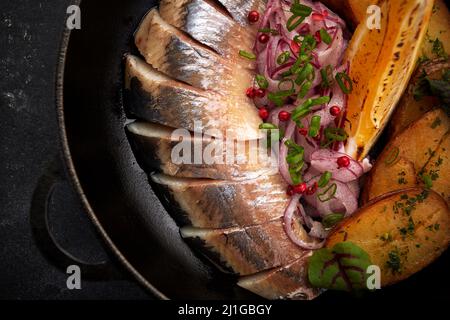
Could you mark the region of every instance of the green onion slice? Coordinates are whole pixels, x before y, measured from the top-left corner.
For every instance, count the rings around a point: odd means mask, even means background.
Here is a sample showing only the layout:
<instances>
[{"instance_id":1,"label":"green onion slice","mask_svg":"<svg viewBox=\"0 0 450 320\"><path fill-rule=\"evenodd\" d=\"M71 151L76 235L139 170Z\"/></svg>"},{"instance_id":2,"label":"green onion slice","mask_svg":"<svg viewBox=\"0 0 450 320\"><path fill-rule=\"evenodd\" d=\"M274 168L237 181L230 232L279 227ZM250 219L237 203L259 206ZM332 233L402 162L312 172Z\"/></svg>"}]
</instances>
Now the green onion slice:
<instances>
[{"instance_id":1,"label":"green onion slice","mask_svg":"<svg viewBox=\"0 0 450 320\"><path fill-rule=\"evenodd\" d=\"M320 178L318 182L318 186L321 188L324 188L329 182L332 176L331 172L325 171Z\"/></svg>"},{"instance_id":2,"label":"green onion slice","mask_svg":"<svg viewBox=\"0 0 450 320\"><path fill-rule=\"evenodd\" d=\"M389 165L394 163L398 157L400 151L398 147L395 147L390 150L386 159L385 162L386 165Z\"/></svg>"},{"instance_id":3,"label":"green onion slice","mask_svg":"<svg viewBox=\"0 0 450 320\"><path fill-rule=\"evenodd\" d=\"M268 80L262 75L259 74L255 76L255 79L258 85L261 89L267 89L269 86Z\"/></svg>"},{"instance_id":4,"label":"green onion slice","mask_svg":"<svg viewBox=\"0 0 450 320\"><path fill-rule=\"evenodd\" d=\"M321 83L322 88L327 88L331 87L332 83L333 73L333 67L330 65L328 65L320 71L322 79L322 85Z\"/></svg>"},{"instance_id":5,"label":"green onion slice","mask_svg":"<svg viewBox=\"0 0 450 320\"><path fill-rule=\"evenodd\" d=\"M272 130L277 129L279 128L275 125L270 123L262 123L261 125L260 123L259 129L266 130Z\"/></svg>"},{"instance_id":6,"label":"green onion slice","mask_svg":"<svg viewBox=\"0 0 450 320\"><path fill-rule=\"evenodd\" d=\"M305 19L305 17L303 16L293 15L287 20L286 27L289 32L290 32L294 31Z\"/></svg>"},{"instance_id":7,"label":"green onion slice","mask_svg":"<svg viewBox=\"0 0 450 320\"><path fill-rule=\"evenodd\" d=\"M311 15L312 11L312 8L308 6L300 4L298 0L295 0L290 9L290 12L297 16L307 17Z\"/></svg>"},{"instance_id":8,"label":"green onion slice","mask_svg":"<svg viewBox=\"0 0 450 320\"><path fill-rule=\"evenodd\" d=\"M325 228L328 229L333 227L341 221L342 221L345 215L341 213L332 213L323 218L322 223Z\"/></svg>"},{"instance_id":9,"label":"green onion slice","mask_svg":"<svg viewBox=\"0 0 450 320\"><path fill-rule=\"evenodd\" d=\"M353 88L353 83L349 75L344 72L340 72L336 74L336 79L342 91L346 94L348 94L352 92Z\"/></svg>"},{"instance_id":10,"label":"green onion slice","mask_svg":"<svg viewBox=\"0 0 450 320\"><path fill-rule=\"evenodd\" d=\"M311 119L311 121L309 131L308 133L310 137L315 137L319 134L321 118L320 116L313 116Z\"/></svg>"},{"instance_id":11,"label":"green onion slice","mask_svg":"<svg viewBox=\"0 0 450 320\"><path fill-rule=\"evenodd\" d=\"M295 87L294 81L291 79L282 79L278 84L278 89L282 91L292 91ZM288 87L285 86L287 85L284 85L288 83L289 83Z\"/></svg>"},{"instance_id":12,"label":"green onion slice","mask_svg":"<svg viewBox=\"0 0 450 320\"><path fill-rule=\"evenodd\" d=\"M320 36L323 42L327 44L327 45L331 44L332 40L332 39L329 33L324 29L320 29L319 34L320 32Z\"/></svg>"},{"instance_id":13,"label":"green onion slice","mask_svg":"<svg viewBox=\"0 0 450 320\"><path fill-rule=\"evenodd\" d=\"M295 82L297 85L301 85L308 77L308 80L312 81L314 79L309 79L310 75L313 75L314 77L314 68L312 64L310 63L306 63L303 68L302 68L298 74L297 78L296 78Z\"/></svg>"},{"instance_id":14,"label":"green onion slice","mask_svg":"<svg viewBox=\"0 0 450 320\"><path fill-rule=\"evenodd\" d=\"M248 52L244 50L240 50L239 53L240 56L250 60L254 60L256 59L256 55L254 53Z\"/></svg>"},{"instance_id":15,"label":"green onion slice","mask_svg":"<svg viewBox=\"0 0 450 320\"><path fill-rule=\"evenodd\" d=\"M319 201L324 202L328 201L332 199L336 193L337 189L337 185L336 183L332 183L323 193L318 194L317 198L318 196Z\"/></svg>"},{"instance_id":16,"label":"green onion slice","mask_svg":"<svg viewBox=\"0 0 450 320\"><path fill-rule=\"evenodd\" d=\"M302 99L303 98L305 97L311 88L312 86L312 81L307 81L303 83L298 94L298 98Z\"/></svg>"},{"instance_id":17,"label":"green onion slice","mask_svg":"<svg viewBox=\"0 0 450 320\"><path fill-rule=\"evenodd\" d=\"M284 99L294 94L295 92L295 90L291 89L293 90L285 90L273 93L269 93L268 95L268 99L273 102L273 103L279 107L280 107L283 105L284 101Z\"/></svg>"},{"instance_id":18,"label":"green onion slice","mask_svg":"<svg viewBox=\"0 0 450 320\"><path fill-rule=\"evenodd\" d=\"M277 61L278 64L281 65L285 64L289 59L290 57L290 53L289 51L285 51L283 52L278 56Z\"/></svg>"},{"instance_id":19,"label":"green onion slice","mask_svg":"<svg viewBox=\"0 0 450 320\"><path fill-rule=\"evenodd\" d=\"M261 28L263 29L259 29L258 32L263 33L269 33L274 35L278 35L280 33L277 30L269 28Z\"/></svg>"}]
</instances>

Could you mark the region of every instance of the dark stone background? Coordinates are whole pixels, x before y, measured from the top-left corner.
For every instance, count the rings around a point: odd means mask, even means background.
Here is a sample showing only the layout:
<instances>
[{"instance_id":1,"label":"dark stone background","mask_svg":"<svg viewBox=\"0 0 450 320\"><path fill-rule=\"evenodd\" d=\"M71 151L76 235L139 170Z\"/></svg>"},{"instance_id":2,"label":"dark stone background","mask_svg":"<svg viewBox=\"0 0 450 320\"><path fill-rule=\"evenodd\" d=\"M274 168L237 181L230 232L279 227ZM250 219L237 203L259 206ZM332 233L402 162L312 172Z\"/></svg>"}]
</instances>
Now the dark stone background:
<instances>
[{"instance_id":1,"label":"dark stone background","mask_svg":"<svg viewBox=\"0 0 450 320\"><path fill-rule=\"evenodd\" d=\"M67 290L66 285L67 275L64 270L58 269L40 251L30 226L30 205L38 180L50 166L62 166L62 160L57 130L55 102L55 79L59 46L65 25L67 7L74 2L66 0L48 0L44 1L28 0L14 1L0 0L0 210L0 299L147 299L151 296L128 276L119 264L105 252L102 242L91 225L69 183L65 181L58 183L50 203L50 224L54 234L63 247L77 257L89 262L111 261L116 270L126 280L104 281L82 281L82 290Z\"/></svg>"}]
</instances>

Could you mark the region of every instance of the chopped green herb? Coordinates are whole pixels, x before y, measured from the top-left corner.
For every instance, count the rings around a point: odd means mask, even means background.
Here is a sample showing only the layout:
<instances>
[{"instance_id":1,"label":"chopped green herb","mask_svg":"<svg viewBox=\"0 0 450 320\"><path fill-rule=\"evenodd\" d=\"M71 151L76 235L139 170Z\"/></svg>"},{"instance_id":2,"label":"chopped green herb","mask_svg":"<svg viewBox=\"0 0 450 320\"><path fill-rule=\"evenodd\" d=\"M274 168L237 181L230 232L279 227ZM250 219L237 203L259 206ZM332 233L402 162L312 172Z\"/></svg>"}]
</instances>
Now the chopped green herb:
<instances>
[{"instance_id":1,"label":"chopped green herb","mask_svg":"<svg viewBox=\"0 0 450 320\"><path fill-rule=\"evenodd\" d=\"M341 221L342 221L345 215L341 213L333 213L324 217L322 221L323 226L327 229L334 227L337 224Z\"/></svg>"},{"instance_id":2,"label":"chopped green herb","mask_svg":"<svg viewBox=\"0 0 450 320\"><path fill-rule=\"evenodd\" d=\"M268 80L262 75L258 74L255 77L255 79L258 85L261 89L267 89L269 86Z\"/></svg>"},{"instance_id":3,"label":"chopped green herb","mask_svg":"<svg viewBox=\"0 0 450 320\"><path fill-rule=\"evenodd\" d=\"M331 87L333 80L333 67L330 65L328 65L320 71L322 79L321 87L323 88L327 88Z\"/></svg>"},{"instance_id":4,"label":"chopped green herb","mask_svg":"<svg viewBox=\"0 0 450 320\"><path fill-rule=\"evenodd\" d=\"M250 60L254 60L256 59L256 55L254 53L248 52L244 50L240 50L239 53L240 56Z\"/></svg>"},{"instance_id":5,"label":"chopped green herb","mask_svg":"<svg viewBox=\"0 0 450 320\"><path fill-rule=\"evenodd\" d=\"M276 106L280 107L283 105L286 98L294 94L296 92L293 90L285 90L277 92L274 93L272 92L268 94L268 99L273 102Z\"/></svg>"},{"instance_id":6,"label":"chopped green herb","mask_svg":"<svg viewBox=\"0 0 450 320\"><path fill-rule=\"evenodd\" d=\"M399 254L398 249L397 249L388 253L388 257L389 257L388 261L386 263L386 267L390 269L391 269L392 274L399 273L401 273L402 266L401 263L400 255Z\"/></svg>"},{"instance_id":7,"label":"chopped green herb","mask_svg":"<svg viewBox=\"0 0 450 320\"><path fill-rule=\"evenodd\" d=\"M332 199L334 199L333 198L337 191L337 185L338 184L334 183L328 186L323 192L317 195L317 198L322 202L326 202Z\"/></svg>"},{"instance_id":8,"label":"chopped green herb","mask_svg":"<svg viewBox=\"0 0 450 320\"><path fill-rule=\"evenodd\" d=\"M391 233L388 232L386 233L381 236L380 235L380 239L383 241L390 242L393 240Z\"/></svg>"},{"instance_id":9,"label":"chopped green herb","mask_svg":"<svg viewBox=\"0 0 450 320\"><path fill-rule=\"evenodd\" d=\"M343 72L340 72L336 74L336 77L335 77L342 91L346 94L348 94L352 92L353 88L353 83L350 77L347 73Z\"/></svg>"},{"instance_id":10,"label":"chopped green herb","mask_svg":"<svg viewBox=\"0 0 450 320\"><path fill-rule=\"evenodd\" d=\"M434 129L441 125L442 121L440 117L437 117L433 122L431 125L431 128Z\"/></svg>"},{"instance_id":11,"label":"chopped green herb","mask_svg":"<svg viewBox=\"0 0 450 320\"><path fill-rule=\"evenodd\" d=\"M319 33L320 33L321 40L325 43L329 45L330 43L331 45L332 39L328 32L324 29L320 29Z\"/></svg>"},{"instance_id":12,"label":"chopped green herb","mask_svg":"<svg viewBox=\"0 0 450 320\"><path fill-rule=\"evenodd\" d=\"M320 129L321 117L316 115L311 118L311 121L309 131L308 133L310 137L316 137L319 133Z\"/></svg>"},{"instance_id":13,"label":"chopped green herb","mask_svg":"<svg viewBox=\"0 0 450 320\"><path fill-rule=\"evenodd\" d=\"M447 59L448 57L448 55L445 51L442 41L441 42L439 38L436 38L433 42L433 46L432 51L437 57Z\"/></svg>"},{"instance_id":14,"label":"chopped green herb","mask_svg":"<svg viewBox=\"0 0 450 320\"><path fill-rule=\"evenodd\" d=\"M285 51L283 52L278 56L277 61L278 64L281 65L285 64L289 59L290 57L290 53L289 51Z\"/></svg>"},{"instance_id":15,"label":"chopped green herb","mask_svg":"<svg viewBox=\"0 0 450 320\"><path fill-rule=\"evenodd\" d=\"M280 33L277 30L269 28L261 28L263 29L259 29L258 32L263 33L269 33L273 35L277 35Z\"/></svg>"},{"instance_id":16,"label":"chopped green herb","mask_svg":"<svg viewBox=\"0 0 450 320\"><path fill-rule=\"evenodd\" d=\"M389 152L386 158L385 163L386 165L390 165L394 163L397 159L400 152L400 149L397 147L393 147Z\"/></svg>"},{"instance_id":17,"label":"chopped green herb","mask_svg":"<svg viewBox=\"0 0 450 320\"><path fill-rule=\"evenodd\" d=\"M329 182L332 176L331 172L325 171L322 175L320 179L319 180L318 185L320 188L324 188Z\"/></svg>"}]
</instances>

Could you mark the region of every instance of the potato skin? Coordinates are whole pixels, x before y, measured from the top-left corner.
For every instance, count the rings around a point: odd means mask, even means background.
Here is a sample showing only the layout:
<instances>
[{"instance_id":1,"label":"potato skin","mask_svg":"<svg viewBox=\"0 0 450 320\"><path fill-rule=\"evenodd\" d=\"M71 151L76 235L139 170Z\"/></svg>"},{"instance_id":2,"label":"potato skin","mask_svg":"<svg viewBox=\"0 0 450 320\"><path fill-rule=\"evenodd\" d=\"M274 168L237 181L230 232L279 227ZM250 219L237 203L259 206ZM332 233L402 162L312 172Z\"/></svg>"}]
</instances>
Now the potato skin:
<instances>
[{"instance_id":1,"label":"potato skin","mask_svg":"<svg viewBox=\"0 0 450 320\"><path fill-rule=\"evenodd\" d=\"M423 63L416 71L399 103L394 112L389 125L388 132L390 137L394 137L398 135L413 122L421 118L423 115L439 105L439 99L432 96L424 96L419 100L415 100L414 93L419 82L422 76L426 74L429 79L435 80L442 79L443 71L450 68L450 59L435 59Z\"/></svg>"},{"instance_id":2,"label":"potato skin","mask_svg":"<svg viewBox=\"0 0 450 320\"><path fill-rule=\"evenodd\" d=\"M363 203L389 192L413 186L417 180L413 181L412 175L418 176L418 175L427 163L432 155L439 146L450 127L450 120L442 110L437 109L427 113L420 119L412 124L399 135L395 137L391 140L377 159L376 163L372 169L364 186L362 201ZM391 162L392 155L398 149L398 156ZM399 182L403 171L406 184ZM416 173L411 174L412 167Z\"/></svg>"},{"instance_id":3,"label":"potato skin","mask_svg":"<svg viewBox=\"0 0 450 320\"><path fill-rule=\"evenodd\" d=\"M337 243L345 241L351 241L366 251L370 256L373 264L379 266L381 270L381 285L386 286L407 278L427 266L443 253L449 245L450 239L450 212L446 202L434 191L417 188L411 188L388 194L373 200L351 217L343 221L332 233L327 240L326 247L331 248ZM415 208L411 210L409 214L400 205L407 203L408 199L417 199L418 196L424 198L421 202L416 201ZM399 264L394 263L397 256ZM405 204L404 208L409 208Z\"/></svg>"}]
</instances>

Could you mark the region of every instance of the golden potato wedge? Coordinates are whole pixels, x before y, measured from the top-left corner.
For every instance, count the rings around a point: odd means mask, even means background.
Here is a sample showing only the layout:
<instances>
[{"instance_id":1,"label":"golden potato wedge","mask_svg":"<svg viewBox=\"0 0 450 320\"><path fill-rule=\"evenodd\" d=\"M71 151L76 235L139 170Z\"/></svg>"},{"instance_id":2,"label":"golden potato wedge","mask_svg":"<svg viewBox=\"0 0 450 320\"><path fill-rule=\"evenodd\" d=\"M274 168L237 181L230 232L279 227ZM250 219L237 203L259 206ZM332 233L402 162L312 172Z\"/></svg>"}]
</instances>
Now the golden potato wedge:
<instances>
[{"instance_id":1,"label":"golden potato wedge","mask_svg":"<svg viewBox=\"0 0 450 320\"><path fill-rule=\"evenodd\" d=\"M346 130L350 134L346 144L346 152L357 160L362 160L367 154L386 125L393 111L408 83L415 66L415 62L420 54L420 45L425 37L433 7L433 0L385 0L379 4L382 12L381 19L381 29L369 29L366 23L360 23L353 36L346 53L345 58L350 64L349 76L353 81L353 89L348 98Z\"/></svg>"},{"instance_id":2,"label":"golden potato wedge","mask_svg":"<svg viewBox=\"0 0 450 320\"><path fill-rule=\"evenodd\" d=\"M400 134L390 141L378 158L369 175L368 180L364 187L364 196L363 200L368 201L393 190L404 189L404 185L397 182L403 169L406 173L405 163L410 162L414 168L416 177L425 165L438 147L450 128L450 121L444 111L437 109L426 114L420 119L411 125ZM410 165L408 170L412 170ZM407 176L412 176L408 172ZM408 181L408 184L413 181Z\"/></svg>"},{"instance_id":3,"label":"golden potato wedge","mask_svg":"<svg viewBox=\"0 0 450 320\"><path fill-rule=\"evenodd\" d=\"M450 211L445 201L436 193L430 190L413 188L392 193L376 199L360 210L356 214L342 222L332 233L327 241L326 247L332 248L338 242L348 241L352 242L364 249L369 255L373 264L379 266L381 270L381 285L386 286L407 278L431 263L448 248L450 240Z\"/></svg>"},{"instance_id":4,"label":"golden potato wedge","mask_svg":"<svg viewBox=\"0 0 450 320\"><path fill-rule=\"evenodd\" d=\"M439 39L443 46L446 53L450 53L450 13L446 5L444 0L435 0L435 4L433 10L428 29L426 38L422 45L422 54L432 59L437 57L433 49L434 40Z\"/></svg>"},{"instance_id":5,"label":"golden potato wedge","mask_svg":"<svg viewBox=\"0 0 450 320\"><path fill-rule=\"evenodd\" d=\"M415 73L406 91L393 114L389 126L389 136L394 137L400 133L409 125L423 116L427 112L431 110L439 104L439 100L435 97L429 96L425 96L418 100L414 97L414 93L421 78L424 74L430 79L433 80L442 79L443 71L450 69L450 60L442 59L437 59L426 62L419 67Z\"/></svg>"},{"instance_id":6,"label":"golden potato wedge","mask_svg":"<svg viewBox=\"0 0 450 320\"><path fill-rule=\"evenodd\" d=\"M323 0L321 2L345 19L345 21L355 27L362 22L364 22L367 15L367 10L370 5L376 5L382 1L380 0Z\"/></svg>"},{"instance_id":7,"label":"golden potato wedge","mask_svg":"<svg viewBox=\"0 0 450 320\"><path fill-rule=\"evenodd\" d=\"M432 183L432 189L438 193L446 200L448 205L450 206L450 134L447 134L441 143L438 148L434 153L421 173L423 175L429 177Z\"/></svg>"},{"instance_id":8,"label":"golden potato wedge","mask_svg":"<svg viewBox=\"0 0 450 320\"><path fill-rule=\"evenodd\" d=\"M393 191L417 186L417 174L413 162L404 158L400 158L396 162L392 164L389 170L385 170L383 174L379 174L375 176L369 175L366 181L366 185L370 185L370 188L364 188L361 197L362 203L367 203L375 195L381 195Z\"/></svg>"}]
</instances>

